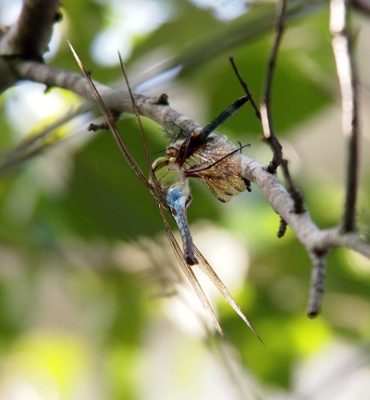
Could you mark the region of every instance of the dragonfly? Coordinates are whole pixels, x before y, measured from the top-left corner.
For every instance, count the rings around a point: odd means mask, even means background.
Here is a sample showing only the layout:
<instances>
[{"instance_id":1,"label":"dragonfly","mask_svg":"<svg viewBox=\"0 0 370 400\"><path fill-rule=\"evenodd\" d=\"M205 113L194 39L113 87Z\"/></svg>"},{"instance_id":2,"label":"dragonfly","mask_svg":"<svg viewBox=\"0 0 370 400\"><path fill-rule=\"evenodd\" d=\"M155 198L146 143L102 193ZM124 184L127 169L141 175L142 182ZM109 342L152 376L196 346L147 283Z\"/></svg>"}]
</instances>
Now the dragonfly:
<instances>
[{"instance_id":1,"label":"dragonfly","mask_svg":"<svg viewBox=\"0 0 370 400\"><path fill-rule=\"evenodd\" d=\"M228 202L232 197L248 189L250 192L250 183L238 175L238 164L233 155L241 150L242 146L237 148L230 142L226 136L213 133L214 130L232 116L243 105L248 101L249 97L245 96L236 101L205 127L192 133L187 139L174 142L166 148L166 157L159 158L153 163L152 168L161 188L162 196L167 207L170 211L179 229L182 239L185 259L190 266L198 263L194 253L194 246L188 225L186 211L192 200L187 179L193 177L203 182L215 197L222 202Z\"/></svg>"},{"instance_id":2,"label":"dragonfly","mask_svg":"<svg viewBox=\"0 0 370 400\"><path fill-rule=\"evenodd\" d=\"M211 321L221 336L225 337L216 315L199 282L192 268L194 264L198 265L218 289L227 301L262 343L263 342L258 333L243 312L225 285L203 255L192 242L186 245L192 249L190 255L183 253L170 227L163 209L170 209L171 214L178 224L181 235L187 240L191 237L186 218L186 209L191 199L190 192L184 168L171 157L171 145L168 151L169 156L155 160L152 166L144 132L127 76L125 68L120 54L118 54L139 129L144 148L146 160L149 170L150 176L148 180L132 155L124 139L121 135L116 125L115 119L107 107L85 68L70 42L68 42L72 52L88 84L100 109L125 160L131 169L148 189L158 206L170 245L182 270L187 278ZM184 219L176 219L176 212L184 213ZM195 157L196 152L194 147L192 153ZM177 189L172 191L173 184ZM171 193L168 200L166 194ZM173 209L171 201L175 203ZM171 194L177 191L177 195ZM177 146L174 144L173 149Z\"/></svg>"}]
</instances>

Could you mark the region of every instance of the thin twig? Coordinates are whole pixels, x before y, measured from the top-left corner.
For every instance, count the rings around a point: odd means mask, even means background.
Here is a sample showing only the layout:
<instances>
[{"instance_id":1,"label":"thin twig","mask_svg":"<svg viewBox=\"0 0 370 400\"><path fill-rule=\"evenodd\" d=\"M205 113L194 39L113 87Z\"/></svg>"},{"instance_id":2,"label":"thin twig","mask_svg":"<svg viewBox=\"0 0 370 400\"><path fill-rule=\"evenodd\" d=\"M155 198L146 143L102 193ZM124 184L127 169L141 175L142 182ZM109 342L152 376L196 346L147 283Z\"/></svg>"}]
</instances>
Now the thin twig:
<instances>
[{"instance_id":1,"label":"thin twig","mask_svg":"<svg viewBox=\"0 0 370 400\"><path fill-rule=\"evenodd\" d=\"M273 159L270 163L269 168L270 172L275 173L278 166L280 167L283 156L282 147L274 132L271 109L272 101L272 91L274 74L276 66L278 53L284 30L284 19L286 7L286 0L280 0L277 4L277 13L275 26L276 31L276 35L268 62L261 104L261 116L264 138L270 145L273 151Z\"/></svg>"},{"instance_id":2,"label":"thin twig","mask_svg":"<svg viewBox=\"0 0 370 400\"><path fill-rule=\"evenodd\" d=\"M351 39L348 33L347 26L347 21L348 17L347 13L348 1L344 0L332 0L330 8L330 29L333 36L332 44L337 68L337 72L340 85L342 100L342 127L344 136L347 142L347 167L346 190L346 197L342 222L342 228L344 232L351 232L356 230L356 205L358 186L358 175L359 158L358 154L359 138L357 92L357 79L352 52Z\"/></svg>"},{"instance_id":3,"label":"thin twig","mask_svg":"<svg viewBox=\"0 0 370 400\"><path fill-rule=\"evenodd\" d=\"M325 268L328 251L323 250L321 251L313 251L311 254L311 260L312 266L310 287L308 308L307 311L307 315L311 318L315 318L319 314L321 307L322 299L324 292L324 282L326 270Z\"/></svg>"},{"instance_id":4,"label":"thin twig","mask_svg":"<svg viewBox=\"0 0 370 400\"><path fill-rule=\"evenodd\" d=\"M277 58L284 30L284 24L287 4L287 0L280 0L277 5L276 30L276 34L271 53L269 58L268 65L261 104L261 118L264 135L264 139L268 142L273 152L273 158L268 167L268 171L275 174L277 169L280 165L288 187L288 191L294 200L294 213L303 213L306 211L304 205L304 200L303 196L299 190L295 185L289 171L288 162L283 156L282 146L275 133L272 120L271 103L272 105L272 93L273 79L276 66Z\"/></svg>"},{"instance_id":5,"label":"thin twig","mask_svg":"<svg viewBox=\"0 0 370 400\"><path fill-rule=\"evenodd\" d=\"M45 84L47 87L54 86L66 89L89 100L95 101L95 100L84 77L80 74L43 64L38 62L26 61L15 61L14 66L20 80L29 80ZM163 102L163 95L156 97L149 97L138 93L134 93L134 98L140 115L147 117L158 123L166 129L171 130L174 122L184 130L187 136L196 129L202 129L203 127L175 110L168 106L164 107ZM114 90L98 82L94 82L97 88L109 110L120 114L126 112L132 114L134 113L128 92L124 90Z\"/></svg>"},{"instance_id":6,"label":"thin twig","mask_svg":"<svg viewBox=\"0 0 370 400\"><path fill-rule=\"evenodd\" d=\"M233 69L240 83L244 89L255 111L255 116L261 121L261 114L257 105L254 100L253 95L249 88L247 83L242 77L235 63L234 57L230 56L229 59L231 63ZM298 214L302 213L305 211L303 202L303 198L301 194L298 190L292 191L290 186L288 190L294 200L294 212ZM280 220L279 229L277 235L279 238L283 237L286 231L287 226L287 222L280 216ZM290 183L291 180L287 164L287 160L281 159L282 165L287 171L287 175ZM246 183L248 191L250 191L250 183L248 184ZM245 182L249 182L247 179Z\"/></svg>"},{"instance_id":7,"label":"thin twig","mask_svg":"<svg viewBox=\"0 0 370 400\"><path fill-rule=\"evenodd\" d=\"M287 227L287 222L281 217L280 216L280 220L279 229L277 235L280 238L282 238L285 234Z\"/></svg>"},{"instance_id":8,"label":"thin twig","mask_svg":"<svg viewBox=\"0 0 370 400\"><path fill-rule=\"evenodd\" d=\"M240 83L248 96L251 103L255 111L255 115L260 121L261 119L261 114L258 106L255 101L252 93L249 88L247 83L246 82L242 77L235 63L234 58L233 56L230 56L229 59L233 69Z\"/></svg>"}]
</instances>

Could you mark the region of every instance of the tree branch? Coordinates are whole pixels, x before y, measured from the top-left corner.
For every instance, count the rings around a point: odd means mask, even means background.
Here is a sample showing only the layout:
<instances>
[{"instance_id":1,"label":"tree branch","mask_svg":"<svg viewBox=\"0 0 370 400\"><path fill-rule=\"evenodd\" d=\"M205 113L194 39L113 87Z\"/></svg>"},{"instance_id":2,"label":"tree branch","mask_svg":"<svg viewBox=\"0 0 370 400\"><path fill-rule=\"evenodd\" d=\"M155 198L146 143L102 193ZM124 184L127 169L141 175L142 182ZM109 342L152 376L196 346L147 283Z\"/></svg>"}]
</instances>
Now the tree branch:
<instances>
[{"instance_id":1,"label":"tree branch","mask_svg":"<svg viewBox=\"0 0 370 400\"><path fill-rule=\"evenodd\" d=\"M265 165L249 158L242 154L237 154L233 157L240 157L240 176L255 183L262 191L274 210L282 217L295 233L300 241L308 251L315 251L321 249L339 247L347 247L357 251L370 258L370 245L360 240L357 234L340 234L338 229L322 231L313 223L307 211L298 215L294 211L294 201L285 188L275 175L268 172ZM50 67L46 65L34 62L19 62L16 68L20 78L32 80L51 86L57 86L67 89L88 99L92 96L85 80L82 75ZM157 98L134 94L135 99L140 115L150 118L168 130L174 125L181 126L185 133L190 134L196 129L203 128L200 124L172 109L168 104L164 104L162 95ZM103 98L109 108L120 114L124 112L132 113L132 106L127 92L122 90L114 90L95 81L99 91L103 94Z\"/></svg>"},{"instance_id":2,"label":"tree branch","mask_svg":"<svg viewBox=\"0 0 370 400\"><path fill-rule=\"evenodd\" d=\"M323 279L326 256L333 248L344 247L357 251L370 259L370 244L365 242L354 232L345 233L337 227L326 230L320 230L311 219L308 212L295 213L295 202L275 174L269 173L265 165L247 157L242 154L235 154L235 158L240 162L240 176L255 183L261 190L272 207L291 228L306 250L313 265L312 285L308 311L310 317L317 315L323 291ZM30 79L51 86L63 87L88 99L92 96L82 75L54 68L35 62L27 62L13 61L17 64L14 67L19 75L19 79ZM196 129L202 128L198 123L172 109L168 104L166 95L162 95L157 98L149 97L138 94L134 95L140 115L150 118L170 131L174 125L181 127L185 133L190 134ZM96 83L108 107L118 113L127 112L132 113L132 106L127 92L122 90L114 90L101 84Z\"/></svg>"},{"instance_id":3,"label":"tree branch","mask_svg":"<svg viewBox=\"0 0 370 400\"><path fill-rule=\"evenodd\" d=\"M0 43L0 94L4 91L15 84L18 80L14 70L11 69L12 65L8 63L9 60L17 58L42 61L42 56L48 49L48 44L51 38L54 23L58 20L60 4L59 0L25 0L19 17L16 23L9 28L1 38Z\"/></svg>"},{"instance_id":4,"label":"tree branch","mask_svg":"<svg viewBox=\"0 0 370 400\"><path fill-rule=\"evenodd\" d=\"M269 172L276 173L277 168L280 166L287 184L289 193L290 193L295 203L294 212L299 213L303 213L305 210L303 197L301 193L294 183L289 170L288 161L284 158L282 146L275 133L272 120L271 104L272 102L272 88L278 53L284 31L284 25L286 16L287 0L280 0L277 4L276 29L275 27L276 33L275 38L269 59L262 99L261 104L261 118L264 135L264 140L268 142L273 152L273 158L268 167Z\"/></svg>"},{"instance_id":5,"label":"tree branch","mask_svg":"<svg viewBox=\"0 0 370 400\"><path fill-rule=\"evenodd\" d=\"M310 256L312 265L311 279L310 286L309 301L308 305L307 314L311 319L317 316L320 310L324 291L325 268L328 251L317 251L315 252L311 252Z\"/></svg>"},{"instance_id":6,"label":"tree branch","mask_svg":"<svg viewBox=\"0 0 370 400\"><path fill-rule=\"evenodd\" d=\"M253 182L260 188L272 207L286 222L295 234L297 238L305 248L312 263L312 267L311 284L307 314L311 318L317 316L319 312L324 288L325 264L327 256L332 249L342 247L356 251L361 254L370 259L370 243L363 241L356 232L344 233L340 227L336 227L329 229L321 230L315 225L307 211L300 214L294 213L294 201L276 176L271 174L266 170L266 166L243 155L239 155L241 164L241 176Z\"/></svg>"},{"instance_id":7,"label":"tree branch","mask_svg":"<svg viewBox=\"0 0 370 400\"><path fill-rule=\"evenodd\" d=\"M17 21L6 33L2 38L0 42L0 56L19 57L24 59L35 60L42 60L42 56L48 49L48 45L50 41L54 23L59 20L60 16L59 11L61 4L59 0L24 0L23 6L19 17Z\"/></svg>"},{"instance_id":8,"label":"tree branch","mask_svg":"<svg viewBox=\"0 0 370 400\"><path fill-rule=\"evenodd\" d=\"M238 154L241 169L240 176L253 182L259 187L272 207L288 224L308 252L323 253L334 248L344 247L356 251L370 259L370 243L363 241L357 233L343 233L339 227L335 227L330 229L320 230L312 220L308 211L298 215L294 211L294 201L277 177L268 172L265 165L242 154Z\"/></svg>"},{"instance_id":9,"label":"tree branch","mask_svg":"<svg viewBox=\"0 0 370 400\"><path fill-rule=\"evenodd\" d=\"M310 251L317 251L317 249L329 249L337 247L347 247L357 251L370 258L370 245L361 241L356 234L340 234L339 229L321 231L311 220L308 211L298 215L294 211L294 202L289 194L277 177L267 171L266 166L241 154L234 156L240 158L240 176L252 181L261 189L274 210L288 223L306 249ZM17 68L20 78L29 79L51 86L63 87L88 99L92 96L82 75L54 68L34 62L20 62ZM157 101L163 97L155 98L138 94L134 95L140 115L150 118L165 128L170 129L175 124L182 127L187 134L191 134L194 130L202 128L200 124L181 114L162 101ZM112 89L96 82L98 89L103 95L104 100L109 108L119 113L127 112L132 113L132 106L126 91Z\"/></svg>"},{"instance_id":10,"label":"tree branch","mask_svg":"<svg viewBox=\"0 0 370 400\"><path fill-rule=\"evenodd\" d=\"M318 313L322 296L326 257L331 250L338 247L344 247L357 251L370 259L370 244L362 241L352 228L342 230L338 227L326 230L320 230L311 219L309 213L303 209L297 212L297 203L291 195L291 185L288 180L288 192L284 187L275 174L271 174L266 166L241 154L236 154L235 158L239 157L240 165L240 176L255 183L261 190L272 207L281 217L285 224L289 225L306 250L313 266L308 314L313 317ZM24 61L20 57L8 59L7 66L14 80L29 80L45 84L48 87L60 87L71 91L89 100L94 101L91 91L82 75L48 66L36 61ZM168 130L172 130L174 125L178 126L189 135L196 129L202 128L199 124L174 110L167 104L167 95L161 95L157 98L134 94L135 103L140 114L153 120ZM21 53L25 48L17 44L20 37L27 32L15 27L10 30L3 38L0 48L0 54L23 56L25 54L35 59L45 50L45 39L30 41L31 49L29 53ZM132 104L127 92L123 90L114 90L96 82L97 87L109 109L117 115L124 112L133 113ZM283 27L285 0L282 0L282 7L279 14L277 35L271 57L266 89L267 101L266 111L268 126L265 136L271 137L272 126L268 116L268 110L270 106L269 93L271 89L273 72ZM22 25L33 13L31 5L40 4L47 0L27 0L18 23L23 19ZM45 19L49 38L52 24L55 20L55 12L53 22L51 17L53 8L57 10L57 1L53 0ZM350 148L356 148L357 129L356 119L352 118ZM345 205L350 215L354 216L354 206ZM349 154L357 160L357 151L351 150ZM357 166L349 171L349 176L357 171ZM347 53L347 61L351 61L348 44ZM284 167L282 152L279 163ZM342 36L344 31L338 31L335 35ZM356 110L355 103L352 99L352 109ZM351 99L355 98L353 89ZM357 115L351 110L351 116Z\"/></svg>"},{"instance_id":11,"label":"tree branch","mask_svg":"<svg viewBox=\"0 0 370 400\"><path fill-rule=\"evenodd\" d=\"M29 80L44 84L48 87L57 87L66 89L87 99L96 102L83 76L79 74L61 69L55 68L36 62L29 61L25 62L16 60L13 67L16 72L17 70L19 80ZM140 115L150 118L165 128L169 130L173 129L174 120L184 131L190 133L201 126L200 125L169 107L167 103L167 95L163 94L157 97L150 97L139 94L134 94L135 102L138 108ZM123 90L114 90L109 87L94 81L95 84L105 103L110 110L118 115L125 112L133 114L132 104L127 91Z\"/></svg>"}]
</instances>

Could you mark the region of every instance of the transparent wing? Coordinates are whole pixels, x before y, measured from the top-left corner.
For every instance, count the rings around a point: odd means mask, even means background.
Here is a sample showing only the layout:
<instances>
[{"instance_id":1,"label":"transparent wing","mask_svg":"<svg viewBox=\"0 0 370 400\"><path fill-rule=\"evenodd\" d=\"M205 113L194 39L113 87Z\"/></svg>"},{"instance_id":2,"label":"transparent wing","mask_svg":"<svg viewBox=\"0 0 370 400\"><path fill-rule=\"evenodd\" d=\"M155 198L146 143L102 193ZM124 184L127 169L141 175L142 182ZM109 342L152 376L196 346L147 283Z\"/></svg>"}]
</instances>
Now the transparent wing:
<instances>
[{"instance_id":1,"label":"transparent wing","mask_svg":"<svg viewBox=\"0 0 370 400\"><path fill-rule=\"evenodd\" d=\"M235 146L229 142L228 138L224 135L211 134L208 138L207 141L185 160L184 165L186 168L186 176L190 177L194 177L202 181L215 197L222 202L228 202L232 196L236 195L246 190L246 186L244 181L239 175L239 168L236 154L230 154L236 150Z\"/></svg>"},{"instance_id":2,"label":"transparent wing","mask_svg":"<svg viewBox=\"0 0 370 400\"><path fill-rule=\"evenodd\" d=\"M207 275L223 296L226 300L243 320L248 326L259 340L264 344L261 338L253 326L248 319L244 314L241 309L225 285L218 276L214 270L199 250L199 249L194 246L195 252L199 261L199 265L203 272Z\"/></svg>"},{"instance_id":3,"label":"transparent wing","mask_svg":"<svg viewBox=\"0 0 370 400\"><path fill-rule=\"evenodd\" d=\"M220 325L217 319L216 315L205 294L199 282L194 273L192 268L185 260L182 252L180 247L171 230L167 220L164 214L161 206L159 205L162 218L165 226L168 239L172 249L176 257L181 268L185 275L188 279L193 289L197 295L202 305L213 324L222 337L224 338L224 334ZM200 256L202 260L205 259L198 249L196 249L196 253Z\"/></svg>"}]
</instances>

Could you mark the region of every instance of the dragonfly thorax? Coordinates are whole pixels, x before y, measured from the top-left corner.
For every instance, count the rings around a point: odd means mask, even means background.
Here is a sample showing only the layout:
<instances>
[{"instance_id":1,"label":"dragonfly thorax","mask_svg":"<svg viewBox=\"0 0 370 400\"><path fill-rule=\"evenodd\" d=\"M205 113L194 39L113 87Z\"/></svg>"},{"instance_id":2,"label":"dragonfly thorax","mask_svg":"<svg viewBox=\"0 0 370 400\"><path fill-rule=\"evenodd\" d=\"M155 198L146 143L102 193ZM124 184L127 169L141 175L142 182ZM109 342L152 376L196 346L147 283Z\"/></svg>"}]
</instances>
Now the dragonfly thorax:
<instances>
[{"instance_id":1,"label":"dragonfly thorax","mask_svg":"<svg viewBox=\"0 0 370 400\"><path fill-rule=\"evenodd\" d=\"M188 180L185 176L185 171L177 164L170 158L165 157L161 157L154 161L152 167L161 189L162 194L168 206L170 205L167 202L170 194L176 197L180 197L180 193L186 199L188 199L185 203L189 204L191 198Z\"/></svg>"},{"instance_id":2,"label":"dragonfly thorax","mask_svg":"<svg viewBox=\"0 0 370 400\"><path fill-rule=\"evenodd\" d=\"M178 142L173 143L166 148L166 154L167 158L172 158L176 159L176 157L178 153L180 148L183 143L182 141L178 141Z\"/></svg>"}]
</instances>

